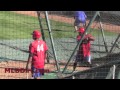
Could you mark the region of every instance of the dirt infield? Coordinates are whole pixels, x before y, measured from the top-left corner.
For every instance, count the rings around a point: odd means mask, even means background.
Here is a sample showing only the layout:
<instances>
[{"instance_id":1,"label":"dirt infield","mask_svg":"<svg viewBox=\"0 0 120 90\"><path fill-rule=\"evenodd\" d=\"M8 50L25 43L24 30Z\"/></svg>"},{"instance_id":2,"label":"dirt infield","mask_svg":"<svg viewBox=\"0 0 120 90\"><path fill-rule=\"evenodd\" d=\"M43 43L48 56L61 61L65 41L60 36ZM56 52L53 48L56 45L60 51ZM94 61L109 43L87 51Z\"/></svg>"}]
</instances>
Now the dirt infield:
<instances>
[{"instance_id":1,"label":"dirt infield","mask_svg":"<svg viewBox=\"0 0 120 90\"><path fill-rule=\"evenodd\" d=\"M5 61L7 62L4 61L2 62L0 62L0 79L27 79L27 74L25 73L7 73L9 72L5 73L5 68L25 68L26 66L26 62L24 61ZM48 64L50 65L46 64L45 67L45 69L50 69L50 71L55 71L56 70L55 65ZM29 79L31 77L31 73L29 72L28 76L29 74ZM30 66L29 67L30 69Z\"/></svg>"},{"instance_id":2,"label":"dirt infield","mask_svg":"<svg viewBox=\"0 0 120 90\"><path fill-rule=\"evenodd\" d=\"M25 68L26 66L26 62L20 61L5 61L7 62L4 61L2 62L0 62L0 79L27 79L27 73L10 73L6 72L5 74L5 68ZM48 73L52 73L51 72L56 70L55 64L53 63L49 63L51 64L45 64L45 69L51 71ZM76 70L78 71L82 71L90 68L86 67L77 67ZM29 71L28 75L29 79L31 78L31 74ZM70 69L68 70L72 70L72 67L71 66L67 67ZM64 65L61 65L60 68L64 68Z\"/></svg>"},{"instance_id":3,"label":"dirt infield","mask_svg":"<svg viewBox=\"0 0 120 90\"><path fill-rule=\"evenodd\" d=\"M74 20L73 18L69 18L61 16L53 15L49 15L49 19L56 20L54 21L59 21L68 23L73 24ZM104 23L103 26L104 30L106 30L112 32L120 33L120 26L115 25L111 24ZM21 14L29 15L32 16L37 17L37 13L34 11L13 11L13 12ZM98 27L97 28L99 27L98 23L97 26L95 26L97 24L94 22L91 27L95 27L93 26ZM42 17L44 17L43 14ZM87 23L89 22L88 20Z\"/></svg>"}]
</instances>

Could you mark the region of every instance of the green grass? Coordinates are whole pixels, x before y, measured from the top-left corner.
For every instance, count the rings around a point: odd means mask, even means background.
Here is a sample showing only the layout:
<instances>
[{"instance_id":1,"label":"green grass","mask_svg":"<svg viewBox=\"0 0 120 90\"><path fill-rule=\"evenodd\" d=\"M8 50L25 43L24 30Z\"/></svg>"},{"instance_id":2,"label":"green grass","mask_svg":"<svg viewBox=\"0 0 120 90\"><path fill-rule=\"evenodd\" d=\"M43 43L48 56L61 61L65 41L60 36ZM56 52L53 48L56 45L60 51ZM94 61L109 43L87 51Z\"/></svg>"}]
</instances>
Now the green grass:
<instances>
[{"instance_id":1,"label":"green grass","mask_svg":"<svg viewBox=\"0 0 120 90\"><path fill-rule=\"evenodd\" d=\"M90 31L92 35L95 36L102 35L102 33L100 29L99 30L95 29L90 29L89 33ZM116 36L118 34L111 32L109 32L104 30L105 37L106 36Z\"/></svg>"},{"instance_id":2,"label":"green grass","mask_svg":"<svg viewBox=\"0 0 120 90\"><path fill-rule=\"evenodd\" d=\"M8 11L0 11L0 33L1 31L0 35L0 39L24 39L31 38L31 37L30 33L35 29L39 29L39 24L38 19L39 18L30 16L26 15L23 15ZM65 38L65 37L67 38L72 36L74 32L74 28L72 24L69 24L56 21L50 20L51 27L52 31L52 34L54 38ZM98 35L99 31L94 29L92 33L94 35ZM44 29L47 29L46 22L45 24L45 19L43 19L43 27ZM113 33L109 32L108 33L106 30L105 35L114 35ZM45 31L45 37L49 37L48 31L46 30Z\"/></svg>"},{"instance_id":3,"label":"green grass","mask_svg":"<svg viewBox=\"0 0 120 90\"><path fill-rule=\"evenodd\" d=\"M27 38L31 38L31 37L30 33L35 29L40 27L39 26L37 18L29 16L17 14L12 12L6 11L1 11L0 14L0 30L1 34L0 35L0 39L16 39Z\"/></svg>"}]
</instances>

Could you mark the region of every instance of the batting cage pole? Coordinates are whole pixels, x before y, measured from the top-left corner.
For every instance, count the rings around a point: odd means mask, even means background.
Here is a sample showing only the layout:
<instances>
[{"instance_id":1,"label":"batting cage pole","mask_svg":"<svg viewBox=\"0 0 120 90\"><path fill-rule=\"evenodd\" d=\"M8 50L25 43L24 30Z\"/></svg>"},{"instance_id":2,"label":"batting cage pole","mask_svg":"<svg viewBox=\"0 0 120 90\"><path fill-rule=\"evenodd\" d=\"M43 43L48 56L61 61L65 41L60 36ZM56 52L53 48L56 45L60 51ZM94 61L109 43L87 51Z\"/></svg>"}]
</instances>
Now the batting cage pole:
<instances>
[{"instance_id":1,"label":"batting cage pole","mask_svg":"<svg viewBox=\"0 0 120 90\"><path fill-rule=\"evenodd\" d=\"M110 69L110 72L109 70L107 77L106 75L106 79L115 79L116 69L117 66L119 66L114 64Z\"/></svg>"},{"instance_id":2,"label":"batting cage pole","mask_svg":"<svg viewBox=\"0 0 120 90\"><path fill-rule=\"evenodd\" d=\"M46 43L44 32L42 24L41 12L39 11L37 11L37 14L39 22L40 28L42 34L42 38ZM47 59L47 63L49 63L50 62L48 56ZM49 55L48 51L47 54Z\"/></svg>"},{"instance_id":3,"label":"batting cage pole","mask_svg":"<svg viewBox=\"0 0 120 90\"><path fill-rule=\"evenodd\" d=\"M44 30L43 32L42 20L40 14L42 12L38 11L37 10L37 14L39 22L39 23L41 30L42 36L42 38L45 42Z\"/></svg>"},{"instance_id":4,"label":"batting cage pole","mask_svg":"<svg viewBox=\"0 0 120 90\"><path fill-rule=\"evenodd\" d=\"M117 79L120 79L120 69L118 72Z\"/></svg>"},{"instance_id":5,"label":"batting cage pole","mask_svg":"<svg viewBox=\"0 0 120 90\"><path fill-rule=\"evenodd\" d=\"M46 10L45 12L45 16L48 28L50 38L52 47L54 57L57 68L58 72L60 72L60 68L57 60L56 51L55 51L53 39L51 29L49 20L48 16L48 12Z\"/></svg>"},{"instance_id":6,"label":"batting cage pole","mask_svg":"<svg viewBox=\"0 0 120 90\"><path fill-rule=\"evenodd\" d=\"M87 27L86 28L86 29L81 38L81 39L76 46L74 50L67 63L65 66L65 67L62 72L63 73L64 73L68 66L68 65L72 58L75 53L75 52L79 46L82 42L82 40L83 40L86 33L89 29L92 23L98 15L99 13L99 11L96 11L93 17L90 21Z\"/></svg>"},{"instance_id":7,"label":"batting cage pole","mask_svg":"<svg viewBox=\"0 0 120 90\"><path fill-rule=\"evenodd\" d=\"M114 43L113 44L113 45L110 50L109 52L110 54L113 50L113 49L115 46L120 37L120 34L119 34L116 39Z\"/></svg>"},{"instance_id":8,"label":"batting cage pole","mask_svg":"<svg viewBox=\"0 0 120 90\"><path fill-rule=\"evenodd\" d=\"M103 40L105 47L106 52L108 53L108 49L107 44L105 38L103 27L101 20L100 11L98 15L99 16L99 20L101 31L103 39Z\"/></svg>"}]
</instances>

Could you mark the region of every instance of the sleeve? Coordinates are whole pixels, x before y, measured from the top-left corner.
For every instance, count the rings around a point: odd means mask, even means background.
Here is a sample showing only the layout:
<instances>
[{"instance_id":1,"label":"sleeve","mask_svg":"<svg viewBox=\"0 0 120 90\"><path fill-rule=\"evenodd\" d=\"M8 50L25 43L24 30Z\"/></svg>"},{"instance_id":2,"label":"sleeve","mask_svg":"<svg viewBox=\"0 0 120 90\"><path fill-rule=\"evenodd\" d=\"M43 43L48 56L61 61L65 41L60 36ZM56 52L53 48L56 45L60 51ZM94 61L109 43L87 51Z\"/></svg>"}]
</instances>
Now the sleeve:
<instances>
[{"instance_id":1,"label":"sleeve","mask_svg":"<svg viewBox=\"0 0 120 90\"><path fill-rule=\"evenodd\" d=\"M34 48L32 42L29 46L29 53L34 53Z\"/></svg>"}]
</instances>

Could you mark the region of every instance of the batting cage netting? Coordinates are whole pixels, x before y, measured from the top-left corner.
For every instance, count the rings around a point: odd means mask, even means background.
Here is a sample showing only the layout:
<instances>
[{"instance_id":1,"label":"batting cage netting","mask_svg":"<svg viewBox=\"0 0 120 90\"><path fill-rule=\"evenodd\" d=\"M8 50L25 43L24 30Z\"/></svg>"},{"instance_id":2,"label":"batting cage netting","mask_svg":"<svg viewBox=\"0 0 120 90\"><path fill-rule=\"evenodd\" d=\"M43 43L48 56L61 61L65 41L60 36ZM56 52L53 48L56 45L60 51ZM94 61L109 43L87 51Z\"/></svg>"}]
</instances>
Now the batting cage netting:
<instances>
[{"instance_id":1,"label":"batting cage netting","mask_svg":"<svg viewBox=\"0 0 120 90\"><path fill-rule=\"evenodd\" d=\"M86 24L85 31L87 34L91 34L95 39L95 40L91 42L91 46L90 48L92 64L90 65L83 63L79 62L77 65L76 69L74 72L73 69L74 63L76 59L79 45L83 42L82 41L81 39L78 43L76 39L78 32L75 32L74 23L74 15L75 11L0 11L0 66L0 79L24 79L31 78L31 73L11 72L9 72L9 68L25 69L26 66L29 53L28 48L29 50L29 44L33 41L31 33L35 30L40 30L40 31L42 35L41 39L45 41L47 44L49 48L48 52L48 56L45 62L45 69L49 71L41 78L46 79L56 79L60 78L67 79L101 79L119 79L120 77L119 72L120 72L119 68L120 52L119 53L120 45L120 12L118 11L85 11L87 18ZM81 37L84 38L84 35Z\"/></svg>"}]
</instances>

